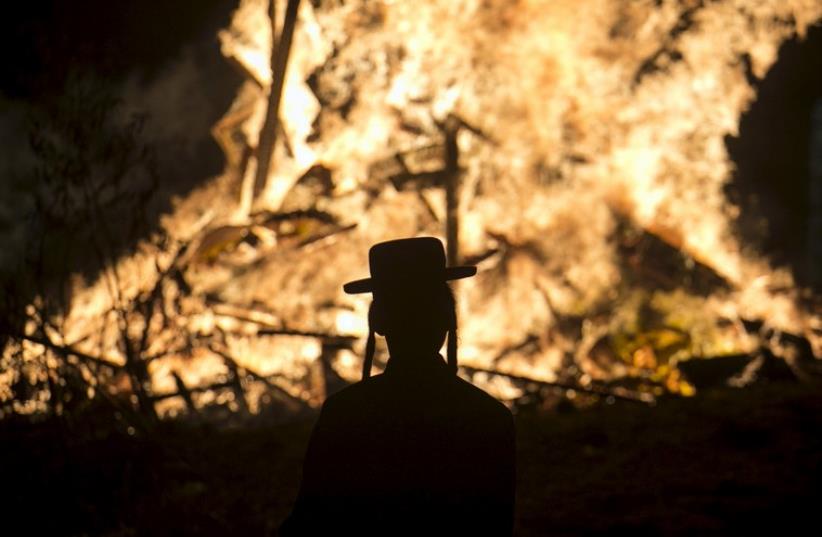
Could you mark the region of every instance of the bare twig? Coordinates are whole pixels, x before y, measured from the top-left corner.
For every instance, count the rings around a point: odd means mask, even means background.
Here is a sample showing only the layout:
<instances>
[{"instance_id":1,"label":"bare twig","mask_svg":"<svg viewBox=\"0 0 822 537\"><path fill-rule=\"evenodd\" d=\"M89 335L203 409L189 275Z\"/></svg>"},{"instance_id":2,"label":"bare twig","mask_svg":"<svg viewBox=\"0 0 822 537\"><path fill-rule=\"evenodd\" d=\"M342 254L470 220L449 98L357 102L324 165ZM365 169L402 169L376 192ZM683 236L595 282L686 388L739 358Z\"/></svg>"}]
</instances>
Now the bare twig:
<instances>
[{"instance_id":1,"label":"bare twig","mask_svg":"<svg viewBox=\"0 0 822 537\"><path fill-rule=\"evenodd\" d=\"M300 398L294 396L284 389L272 382L270 378L259 374L247 368L241 368L246 375L250 376L256 380L264 383L269 388L288 401L295 404L302 409L308 408L308 404ZM240 370L239 366L234 359L226 350L222 350L213 345L208 348L209 350L220 356L228 363L232 363L235 370ZM230 386L232 382L227 382L226 385Z\"/></svg>"},{"instance_id":2,"label":"bare twig","mask_svg":"<svg viewBox=\"0 0 822 537\"><path fill-rule=\"evenodd\" d=\"M207 298L206 302L211 308L216 315L233 318L242 321L270 327L274 327L280 324L279 318L275 315L269 312L257 309L221 302L214 301Z\"/></svg>"},{"instance_id":3,"label":"bare twig","mask_svg":"<svg viewBox=\"0 0 822 537\"><path fill-rule=\"evenodd\" d=\"M230 360L223 356L224 361L230 372L230 377L228 381L230 383L235 395L235 399L241 410L242 411L247 413L249 409L245 397L245 393L243 388L241 370L237 363L233 360Z\"/></svg>"},{"instance_id":4,"label":"bare twig","mask_svg":"<svg viewBox=\"0 0 822 537\"><path fill-rule=\"evenodd\" d=\"M193 400L191 396L191 392L185 384L183 380L180 376L176 371L172 371L172 375L174 379L177 389L177 394L181 396L185 403L188 411L192 414L196 414L196 408L194 404Z\"/></svg>"},{"instance_id":5,"label":"bare twig","mask_svg":"<svg viewBox=\"0 0 822 537\"><path fill-rule=\"evenodd\" d=\"M342 335L324 332L306 331L289 328L281 325L276 316L269 312L214 301L209 303L217 315L234 318L241 321L253 323L263 327L256 332L257 336L272 335L311 337L323 340L324 342L344 346L349 346L357 340L357 336Z\"/></svg>"},{"instance_id":6,"label":"bare twig","mask_svg":"<svg viewBox=\"0 0 822 537\"><path fill-rule=\"evenodd\" d=\"M644 393L632 392L628 390L610 390L604 387L590 386L583 386L571 383L555 382L544 381L496 370L463 366L459 368L470 374L482 373L490 375L502 376L518 382L529 384L535 384L541 387L568 390L572 390L604 397L612 397L620 400L637 403L651 404L655 404L656 399L652 394Z\"/></svg>"},{"instance_id":7,"label":"bare twig","mask_svg":"<svg viewBox=\"0 0 822 537\"><path fill-rule=\"evenodd\" d=\"M177 385L178 391L155 394L151 395L151 400L155 402L175 397L181 397L185 401L187 397L190 399L192 394L202 393L232 387L232 381L229 380L210 384L202 386L190 387L184 387L185 394L180 389L180 384ZM190 404L186 400L186 407Z\"/></svg>"},{"instance_id":8,"label":"bare twig","mask_svg":"<svg viewBox=\"0 0 822 537\"><path fill-rule=\"evenodd\" d=\"M501 351L492 359L492 363L496 365L503 359L512 353L524 350L532 346L540 340L536 335L530 334L523 341L507 347Z\"/></svg>"},{"instance_id":9,"label":"bare twig","mask_svg":"<svg viewBox=\"0 0 822 537\"><path fill-rule=\"evenodd\" d=\"M163 295L163 285L170 275L173 279L179 271L179 264L188 249L185 245L177 249L174 256L167 266L164 270L160 269L159 263L155 258L155 265L158 273L156 281L153 288L147 293L143 299L138 299L134 307L143 315L145 325L140 340L138 348L140 354L144 353L147 348L151 325L151 321L154 315L157 302L162 301Z\"/></svg>"},{"instance_id":10,"label":"bare twig","mask_svg":"<svg viewBox=\"0 0 822 537\"><path fill-rule=\"evenodd\" d=\"M341 346L350 346L358 337L333 334L320 332L304 331L286 328L266 328L258 331L256 335L279 335L292 336L313 337L329 343L335 343Z\"/></svg>"},{"instance_id":11,"label":"bare twig","mask_svg":"<svg viewBox=\"0 0 822 537\"><path fill-rule=\"evenodd\" d=\"M71 355L84 361L115 370L123 370L124 366L113 362L107 359L96 357L75 349L70 346L59 345L54 343L48 339L16 333L7 334L14 339L25 340L33 343L42 345L47 348L63 355Z\"/></svg>"}]
</instances>

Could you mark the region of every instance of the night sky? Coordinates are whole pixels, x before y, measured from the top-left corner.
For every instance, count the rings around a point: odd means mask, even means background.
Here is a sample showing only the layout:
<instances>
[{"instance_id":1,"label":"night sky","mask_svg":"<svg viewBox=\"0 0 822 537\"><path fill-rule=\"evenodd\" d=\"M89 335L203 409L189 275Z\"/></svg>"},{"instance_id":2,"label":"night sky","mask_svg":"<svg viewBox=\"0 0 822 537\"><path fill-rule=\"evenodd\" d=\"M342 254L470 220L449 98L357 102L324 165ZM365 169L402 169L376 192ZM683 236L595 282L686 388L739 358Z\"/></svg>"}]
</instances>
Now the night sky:
<instances>
[{"instance_id":1,"label":"night sky","mask_svg":"<svg viewBox=\"0 0 822 537\"><path fill-rule=\"evenodd\" d=\"M187 43L202 40L216 40L216 31L227 24L237 0L120 0L113 2L106 0L34 0L15 4L13 16L9 11L3 18L3 30L0 34L0 52L4 68L0 82L0 91L9 98L28 98L50 92L59 91L68 72L73 69L91 70L100 76L117 80L137 70L149 79Z\"/></svg>"}]
</instances>

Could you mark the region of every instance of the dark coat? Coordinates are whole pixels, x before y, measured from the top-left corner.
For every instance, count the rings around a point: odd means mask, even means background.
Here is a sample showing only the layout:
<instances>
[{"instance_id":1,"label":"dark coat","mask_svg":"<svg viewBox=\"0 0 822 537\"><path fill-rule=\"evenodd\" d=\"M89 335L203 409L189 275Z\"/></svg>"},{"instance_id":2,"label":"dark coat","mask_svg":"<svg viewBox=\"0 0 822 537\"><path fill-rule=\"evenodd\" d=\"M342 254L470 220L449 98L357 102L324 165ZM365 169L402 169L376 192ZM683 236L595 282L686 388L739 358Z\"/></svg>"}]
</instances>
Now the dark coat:
<instances>
[{"instance_id":1,"label":"dark coat","mask_svg":"<svg viewBox=\"0 0 822 537\"><path fill-rule=\"evenodd\" d=\"M483 391L455 376L440 356L426 360L424 367L405 372L389 363L386 372L346 388L326 401L312 435L305 459L302 484L295 508L281 528L281 535L477 535L510 535L512 531L515 477L514 429L512 415L506 407Z\"/></svg>"}]
</instances>

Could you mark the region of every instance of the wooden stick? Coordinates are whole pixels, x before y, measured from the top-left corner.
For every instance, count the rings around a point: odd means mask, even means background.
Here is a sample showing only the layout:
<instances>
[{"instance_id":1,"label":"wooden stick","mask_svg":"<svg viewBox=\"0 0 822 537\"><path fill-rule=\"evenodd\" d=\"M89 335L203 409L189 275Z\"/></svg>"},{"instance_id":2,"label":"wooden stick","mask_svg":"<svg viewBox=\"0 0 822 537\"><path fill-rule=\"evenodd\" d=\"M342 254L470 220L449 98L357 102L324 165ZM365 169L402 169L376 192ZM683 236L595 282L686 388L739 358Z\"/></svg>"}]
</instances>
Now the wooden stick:
<instances>
[{"instance_id":1,"label":"wooden stick","mask_svg":"<svg viewBox=\"0 0 822 537\"><path fill-rule=\"evenodd\" d=\"M243 368L244 373L261 382L288 401L295 404L303 410L310 406L303 400L294 396L284 389L272 382L270 378L259 374L248 368ZM220 350L213 345L208 347L210 351L221 357L228 363L233 363L236 371L240 368L232 356L226 351ZM224 382L222 387L228 387L232 385L232 381Z\"/></svg>"},{"instance_id":2,"label":"wooden stick","mask_svg":"<svg viewBox=\"0 0 822 537\"><path fill-rule=\"evenodd\" d=\"M271 19L272 45L272 58L271 62L272 76L266 115L259 137L256 155L257 159L257 165L254 189L254 195L258 194L264 187L268 177L276 141L276 133L279 120L279 108L286 69L299 6L300 0L288 0L283 26L279 42L275 45L276 30L274 16L274 0L272 0Z\"/></svg>"},{"instance_id":3,"label":"wooden stick","mask_svg":"<svg viewBox=\"0 0 822 537\"><path fill-rule=\"evenodd\" d=\"M330 333L298 330L282 326L278 326L277 316L265 311L209 300L208 303L217 315L228 317L255 324L263 327L256 332L256 336L265 335L277 335L311 337L320 339L327 343L343 346L349 346L358 339L357 336L342 335Z\"/></svg>"},{"instance_id":4,"label":"wooden stick","mask_svg":"<svg viewBox=\"0 0 822 537\"><path fill-rule=\"evenodd\" d=\"M207 385L194 387L185 387L184 394L178 387L178 391L156 394L151 396L152 401L156 402L158 401L175 397L181 397L186 401L186 405L188 406L191 394L232 387L232 381L225 381Z\"/></svg>"},{"instance_id":5,"label":"wooden stick","mask_svg":"<svg viewBox=\"0 0 822 537\"><path fill-rule=\"evenodd\" d=\"M230 383L235 395L235 399L242 412L248 413L249 410L247 402L245 398L245 393L242 384L240 369L237 363L233 360L229 360L224 357L224 361L229 370L230 376L228 382Z\"/></svg>"},{"instance_id":6,"label":"wooden stick","mask_svg":"<svg viewBox=\"0 0 822 537\"><path fill-rule=\"evenodd\" d=\"M185 384L183 380L180 376L176 371L172 371L172 375L175 381L177 389L177 393L181 396L185 403L189 413L194 414L196 413L196 408L194 404L191 396L191 392Z\"/></svg>"},{"instance_id":7,"label":"wooden stick","mask_svg":"<svg viewBox=\"0 0 822 537\"><path fill-rule=\"evenodd\" d=\"M6 335L16 339L25 340L33 343L42 345L47 348L63 355L71 355L84 361L97 365L110 368L114 370L123 370L124 366L113 362L103 358L96 357L75 349L69 346L64 346L56 344L47 339L29 335L15 333Z\"/></svg>"},{"instance_id":8,"label":"wooden stick","mask_svg":"<svg viewBox=\"0 0 822 537\"><path fill-rule=\"evenodd\" d=\"M466 366L459 367L470 374L483 373L491 375L502 376L518 382L536 384L542 387L557 389L573 390L600 396L609 397L625 401L637 403L656 404L656 399L653 395L645 393L638 393L625 390L621 390L617 392L609 390L603 387L590 387L569 383L544 381L500 371Z\"/></svg>"},{"instance_id":9,"label":"wooden stick","mask_svg":"<svg viewBox=\"0 0 822 537\"><path fill-rule=\"evenodd\" d=\"M257 331L257 335L280 335L291 336L314 337L328 343L336 343L340 346L348 346L359 338L357 337L318 332L304 331L285 328L265 328Z\"/></svg>"}]
</instances>

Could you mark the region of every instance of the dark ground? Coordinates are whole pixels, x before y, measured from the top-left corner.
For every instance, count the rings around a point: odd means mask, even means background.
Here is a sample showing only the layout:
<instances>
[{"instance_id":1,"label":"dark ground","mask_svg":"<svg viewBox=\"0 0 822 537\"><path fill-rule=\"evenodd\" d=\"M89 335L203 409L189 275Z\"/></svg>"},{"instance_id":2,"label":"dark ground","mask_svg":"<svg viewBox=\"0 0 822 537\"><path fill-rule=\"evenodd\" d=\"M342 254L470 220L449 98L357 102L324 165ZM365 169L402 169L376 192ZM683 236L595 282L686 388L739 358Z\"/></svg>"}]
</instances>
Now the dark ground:
<instances>
[{"instance_id":1,"label":"dark ground","mask_svg":"<svg viewBox=\"0 0 822 537\"><path fill-rule=\"evenodd\" d=\"M773 384L703 393L692 399L668 399L653 407L626 404L518 416L518 476L517 535L580 535L623 530L633 535L812 534L822 477L822 392L818 387L796 384ZM290 508L299 481L301 458L313 420L287 424L220 429L169 422L153 435L130 435L88 418L69 423L52 421L34 425L1 421L2 455L0 469L5 490L1 519L30 535L271 535Z\"/></svg>"}]
</instances>

